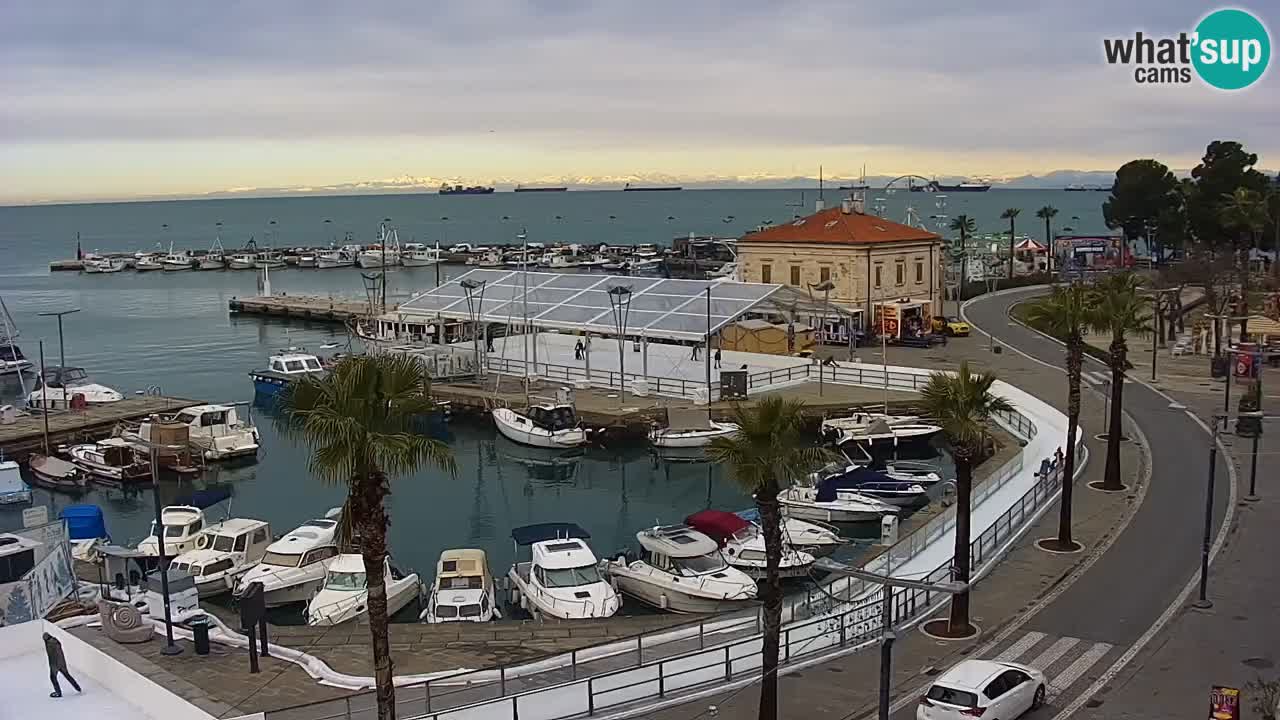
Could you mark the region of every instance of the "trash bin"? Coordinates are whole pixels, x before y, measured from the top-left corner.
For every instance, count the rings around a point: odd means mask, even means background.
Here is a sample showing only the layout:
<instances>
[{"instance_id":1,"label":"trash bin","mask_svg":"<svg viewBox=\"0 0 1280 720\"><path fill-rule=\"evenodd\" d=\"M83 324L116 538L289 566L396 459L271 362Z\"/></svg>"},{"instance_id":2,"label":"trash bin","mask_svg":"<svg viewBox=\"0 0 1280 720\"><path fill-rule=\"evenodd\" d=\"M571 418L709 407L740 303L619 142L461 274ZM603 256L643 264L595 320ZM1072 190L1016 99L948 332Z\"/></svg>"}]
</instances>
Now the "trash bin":
<instances>
[{"instance_id":1,"label":"trash bin","mask_svg":"<svg viewBox=\"0 0 1280 720\"><path fill-rule=\"evenodd\" d=\"M1225 377L1229 371L1230 367L1229 359L1225 356L1216 356L1211 358L1211 378L1217 379Z\"/></svg>"},{"instance_id":2,"label":"trash bin","mask_svg":"<svg viewBox=\"0 0 1280 720\"><path fill-rule=\"evenodd\" d=\"M209 628L208 616L201 614L191 618L188 623L193 633L193 641L197 655L208 655L210 651Z\"/></svg>"}]
</instances>

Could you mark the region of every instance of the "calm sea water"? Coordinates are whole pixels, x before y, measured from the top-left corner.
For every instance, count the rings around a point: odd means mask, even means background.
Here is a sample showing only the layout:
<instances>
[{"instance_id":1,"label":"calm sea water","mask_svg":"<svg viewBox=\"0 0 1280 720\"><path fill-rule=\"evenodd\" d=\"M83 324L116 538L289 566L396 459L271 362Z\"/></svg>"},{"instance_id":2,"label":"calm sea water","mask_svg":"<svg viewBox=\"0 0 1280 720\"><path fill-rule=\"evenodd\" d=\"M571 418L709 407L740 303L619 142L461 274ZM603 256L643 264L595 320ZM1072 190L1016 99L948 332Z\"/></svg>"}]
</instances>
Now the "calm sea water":
<instances>
[{"instance_id":1,"label":"calm sea water","mask_svg":"<svg viewBox=\"0 0 1280 720\"><path fill-rule=\"evenodd\" d=\"M253 387L247 375L278 348L347 343L341 327L228 317L227 300L256 293L254 272L85 275L48 272L49 260L74 257L77 231L85 250L142 250L172 240L177 247L207 248L221 222L222 242L231 249L254 234L261 244L318 245L351 231L358 242L371 242L378 222L389 216L405 240L488 243L511 241L519 226L528 227L530 241L661 243L688 233L734 235L764 220L782 222L798 212L799 192L754 190L659 193L584 192L452 197L428 195L190 201L0 208L0 291L21 332L21 347L34 360L42 338L49 365L58 361L57 324L37 313L80 308L65 319L66 363L86 367L93 378L127 393L157 384L166 395L218 402L251 400ZM391 546L397 561L430 577L441 549L473 545L487 549L495 572L503 572L513 558L508 533L513 526L542 521L576 521L591 531L598 555L632 544L637 529L657 523L670 523L702 508L740 509L750 502L716 466L657 461L642 448L623 451L591 450L577 458L554 458L507 442L486 425L453 424L449 439L459 465L456 477L431 469L393 482ZM233 491L232 515L267 519L280 534L342 502L342 488L324 486L307 474L307 452L259 416L263 445L257 464L217 467L194 481L164 483L164 500L216 483ZM888 218L901 218L910 199L922 214L974 215L984 232L1008 227L997 215L1007 206L1023 208L1021 229L1039 236L1033 212L1045 203L1059 207L1058 228L1070 223L1079 231L1102 231L1101 193L998 191L949 197L946 209L933 208L930 196L901 192L886 198ZM95 489L80 499L40 492L39 499L57 508L72 502L95 502L107 510L109 530L117 541L135 541L145 534L152 512L150 496ZM357 270L287 270L272 274L275 291L359 297L364 294ZM434 268L390 271L389 295L403 295L435 285ZM21 393L14 381L0 381L0 398L10 401ZM3 509L0 528L20 524L20 515ZM443 266L443 278L463 272L460 266Z\"/></svg>"}]
</instances>

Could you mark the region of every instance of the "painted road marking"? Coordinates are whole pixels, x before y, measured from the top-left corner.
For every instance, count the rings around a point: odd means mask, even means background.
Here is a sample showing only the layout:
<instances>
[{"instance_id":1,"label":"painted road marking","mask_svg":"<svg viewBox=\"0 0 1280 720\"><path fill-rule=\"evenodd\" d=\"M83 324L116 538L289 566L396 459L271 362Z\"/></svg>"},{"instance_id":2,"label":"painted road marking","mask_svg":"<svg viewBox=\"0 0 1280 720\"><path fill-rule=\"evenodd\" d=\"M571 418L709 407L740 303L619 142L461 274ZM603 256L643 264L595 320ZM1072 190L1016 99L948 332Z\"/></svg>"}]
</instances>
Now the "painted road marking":
<instances>
[{"instance_id":1,"label":"painted road marking","mask_svg":"<svg viewBox=\"0 0 1280 720\"><path fill-rule=\"evenodd\" d=\"M1063 637L1058 640L1028 664L1033 667L1040 670L1045 670L1065 654L1081 640L1071 637Z\"/></svg>"},{"instance_id":2,"label":"painted road marking","mask_svg":"<svg viewBox=\"0 0 1280 720\"><path fill-rule=\"evenodd\" d=\"M1051 701L1077 681L1090 668L1100 660L1114 647L1110 644L1100 642L1095 644L1052 679L1049 684L1048 697Z\"/></svg>"},{"instance_id":3,"label":"painted road marking","mask_svg":"<svg viewBox=\"0 0 1280 720\"><path fill-rule=\"evenodd\" d=\"M1028 632L998 655L995 659L1002 662L1008 662L1015 661L1023 654L1040 642L1046 635L1040 632Z\"/></svg>"}]
</instances>

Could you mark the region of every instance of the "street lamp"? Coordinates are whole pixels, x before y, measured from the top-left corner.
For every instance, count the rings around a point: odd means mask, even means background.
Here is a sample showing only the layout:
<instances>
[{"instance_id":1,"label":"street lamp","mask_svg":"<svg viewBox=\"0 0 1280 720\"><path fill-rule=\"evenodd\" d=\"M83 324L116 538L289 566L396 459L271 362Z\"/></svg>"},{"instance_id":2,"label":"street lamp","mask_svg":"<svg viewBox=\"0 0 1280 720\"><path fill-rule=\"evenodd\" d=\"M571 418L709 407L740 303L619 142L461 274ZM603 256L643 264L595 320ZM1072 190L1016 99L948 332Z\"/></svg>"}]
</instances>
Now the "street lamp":
<instances>
[{"instance_id":1,"label":"street lamp","mask_svg":"<svg viewBox=\"0 0 1280 720\"><path fill-rule=\"evenodd\" d=\"M63 316L81 311L78 307L69 310L38 313L39 316L54 316L57 318L59 342L60 365L65 373L65 357L63 327ZM65 410L67 405L66 388L66 382L62 383L63 405ZM44 398L47 403L47 387ZM43 381L47 383L47 374Z\"/></svg>"},{"instance_id":2,"label":"street lamp","mask_svg":"<svg viewBox=\"0 0 1280 720\"><path fill-rule=\"evenodd\" d=\"M1214 501L1217 450L1220 426L1218 422L1220 418L1216 413L1213 419L1213 430L1209 450L1209 466L1205 506L1205 517L1202 541L1201 563L1198 592L1198 598L1190 604L1200 609L1210 609L1213 604L1207 597L1207 588ZM1224 426L1226 419L1224 415L1222 418Z\"/></svg>"},{"instance_id":3,"label":"street lamp","mask_svg":"<svg viewBox=\"0 0 1280 720\"><path fill-rule=\"evenodd\" d=\"M185 450L185 446L169 445L153 442L150 438L138 440L149 449L150 468L152 476L152 490L154 510L154 534L157 540L158 554L158 566L161 577L161 589L163 597L166 644L161 650L161 654L168 656L181 654L183 649L174 642L168 574L169 559L165 549L165 527L162 521L162 505L159 493L159 457L161 449L178 451ZM158 416L152 416L151 431L155 432Z\"/></svg>"},{"instance_id":4,"label":"street lamp","mask_svg":"<svg viewBox=\"0 0 1280 720\"><path fill-rule=\"evenodd\" d=\"M623 404L625 396L625 334L632 295L630 286L615 285L608 288L607 292L613 314L617 336L619 355L619 407Z\"/></svg>"},{"instance_id":5,"label":"street lamp","mask_svg":"<svg viewBox=\"0 0 1280 720\"><path fill-rule=\"evenodd\" d=\"M821 341L825 344L825 339L827 324L830 312L829 293L835 286L829 279L816 285L809 284L811 299L814 290L822 291L824 295L824 301L822 323L822 328L818 335ZM823 396L823 378L824 374L821 362L821 358L819 358L819 396Z\"/></svg>"},{"instance_id":6,"label":"street lamp","mask_svg":"<svg viewBox=\"0 0 1280 720\"><path fill-rule=\"evenodd\" d=\"M1163 297L1168 294L1179 292L1177 288L1144 290L1143 293L1151 296L1152 302L1153 340L1151 382L1157 382L1157 350L1163 341L1163 334L1159 326L1159 319L1161 315Z\"/></svg>"},{"instance_id":7,"label":"street lamp","mask_svg":"<svg viewBox=\"0 0 1280 720\"><path fill-rule=\"evenodd\" d=\"M469 314L471 320L476 371L477 377L483 377L484 373L480 357L479 332L479 317L482 312L484 297L484 292L487 281L475 281L468 278L460 281L460 284L464 290ZM486 338L487 336L487 324L486 326Z\"/></svg>"}]
</instances>

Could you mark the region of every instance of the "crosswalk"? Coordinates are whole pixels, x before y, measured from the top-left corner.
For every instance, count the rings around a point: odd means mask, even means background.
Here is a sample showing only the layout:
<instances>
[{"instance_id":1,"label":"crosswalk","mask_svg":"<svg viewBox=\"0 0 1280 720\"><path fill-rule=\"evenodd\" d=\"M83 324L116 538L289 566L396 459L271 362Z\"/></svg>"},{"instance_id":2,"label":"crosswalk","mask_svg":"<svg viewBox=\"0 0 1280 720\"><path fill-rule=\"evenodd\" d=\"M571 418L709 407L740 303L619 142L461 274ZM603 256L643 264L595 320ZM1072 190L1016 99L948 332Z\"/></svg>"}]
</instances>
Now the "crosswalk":
<instances>
[{"instance_id":1,"label":"crosswalk","mask_svg":"<svg viewBox=\"0 0 1280 720\"><path fill-rule=\"evenodd\" d=\"M1081 379L1085 382L1093 386L1108 386L1111 382L1111 373L1103 371L1081 371ZM1127 378L1122 381L1126 384L1130 382Z\"/></svg>"},{"instance_id":2,"label":"crosswalk","mask_svg":"<svg viewBox=\"0 0 1280 720\"><path fill-rule=\"evenodd\" d=\"M1047 696L1050 702L1084 678L1090 671L1096 668L1095 676L1107 667L1105 663L1098 664L1109 656L1118 655L1123 652L1123 648L1104 642L1096 642L1068 636L1058 637L1035 631L1030 631L1013 640L993 656L998 661L1023 663L1044 672L1049 683Z\"/></svg>"}]
</instances>

